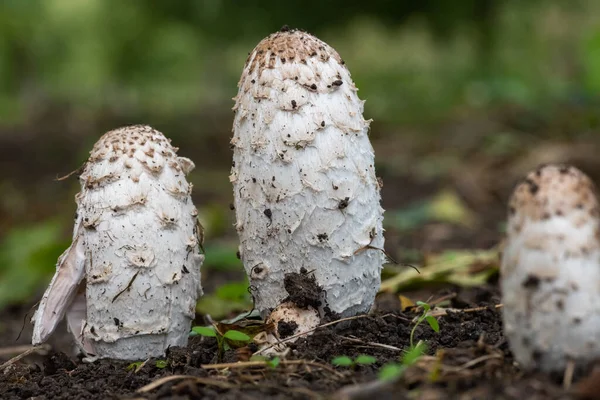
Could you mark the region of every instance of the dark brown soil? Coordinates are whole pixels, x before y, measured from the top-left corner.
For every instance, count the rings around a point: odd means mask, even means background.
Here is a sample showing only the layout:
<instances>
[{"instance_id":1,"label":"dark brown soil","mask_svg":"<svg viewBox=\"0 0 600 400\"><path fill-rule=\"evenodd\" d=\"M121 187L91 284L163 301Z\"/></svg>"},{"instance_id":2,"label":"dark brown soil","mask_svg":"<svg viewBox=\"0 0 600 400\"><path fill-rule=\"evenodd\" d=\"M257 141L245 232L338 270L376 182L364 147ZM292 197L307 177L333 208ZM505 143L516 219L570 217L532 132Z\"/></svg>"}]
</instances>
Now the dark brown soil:
<instances>
[{"instance_id":1,"label":"dark brown soil","mask_svg":"<svg viewBox=\"0 0 600 400\"><path fill-rule=\"evenodd\" d=\"M416 328L415 339L427 341L427 355L406 370L400 379L387 383L378 380L378 372L384 364L398 361L410 344L410 334L416 312L410 309L402 310L398 295L384 294L377 299L377 310L371 315L335 322L292 344L291 350L276 367L247 363L256 346L228 350L221 359L215 338L192 337L187 348L173 348L165 358L166 366L153 359L134 367L127 362L102 360L90 365L72 356L72 348L64 328L53 334L48 352L32 354L8 365L3 363L22 352L31 337L31 326L23 320L31 305L10 307L0 310L0 399L205 399L301 399L324 398L357 399L558 399L587 394L587 398L600 398L600 373L581 380L570 393L563 392L560 382L547 376L522 373L515 365L502 333L498 287L492 282L478 289L424 288L419 292L402 294L413 300L450 299L451 307L462 310L439 317L440 333L435 333L426 323ZM374 125L373 142L378 158L377 170L383 179L383 207L391 212L427 199L445 187L452 188L477 215L479 224L473 227L430 220L407 231L389 227L386 232L386 251L401 261L414 262L411 251L419 257L442 249L489 248L501 240L497 224L504 219L506 199L516 178L545 158L546 153L555 154L555 161L571 161L599 180L597 131L592 139L581 138L562 147L559 156L541 132L561 129L555 122L531 128L522 124L520 114L501 110L434 127L440 134L430 141L417 134ZM0 145L0 163L5 201L0 207L0 238L14 225L45 220L50 215L70 215L75 207L71 199L77 188L76 179L55 183L54 179L78 167L99 133L133 121L98 117L98 123L71 127L69 118L59 118L56 124L32 122L31 126L4 132ZM230 160L229 139L230 115L219 118L181 119L164 132L185 132L173 140L183 149L192 149L198 171L217 173L215 181L194 189L194 200L199 204L217 204L227 210L232 194L226 178ZM309 274L298 274L288 279L290 297L298 304L314 305L321 300L319 288L311 283ZM495 157L486 149L486 139L504 131L516 131L520 146ZM449 152L460 161L453 168L441 166L446 175L421 176L418 165L429 157L437 162ZM203 271L203 284L208 293L224 282L240 279L244 271ZM362 354L371 355L378 361L368 366L334 367L330 361L337 356L355 357ZM279 327L280 333L292 332L295 326ZM570 120L572 112L566 108L561 119ZM236 235L232 229L221 233L223 237ZM160 128L164 127L147 118L143 120ZM218 366L239 361L246 364Z\"/></svg>"},{"instance_id":2,"label":"dark brown soil","mask_svg":"<svg viewBox=\"0 0 600 400\"><path fill-rule=\"evenodd\" d=\"M390 384L377 380L377 371L386 363L395 362L410 345L411 322L417 314L410 310L390 310L395 301L385 298L391 295L380 295L377 304L386 310L329 325L290 345L292 351L275 368L250 364L242 368L210 367L219 361L216 339L198 336L191 337L188 348L171 348L166 358L167 366L159 369L155 360L149 360L135 373L128 362L103 360L90 364L72 358L61 352L28 357L5 368L0 375L0 399L90 399L94 398L253 399L321 398L325 397L395 399L410 398L513 399L560 398L566 396L559 384L548 377L522 374L515 366L502 333L500 313L495 307L499 299L497 289L493 286L471 290L455 291L448 289L435 293L433 298L451 298L451 307L463 309L482 308L477 311L453 312L439 318L440 332L436 334L426 323L417 327L414 340L425 340L428 346L427 355L406 371L402 378ZM377 360L374 365L350 367L335 367L330 363L334 357L344 355L353 358L362 354L374 356ZM244 348L225 352L223 362L247 361L254 348ZM178 375L171 380L160 382L161 378ZM157 386L148 390L143 388L154 382Z\"/></svg>"},{"instance_id":3,"label":"dark brown soil","mask_svg":"<svg viewBox=\"0 0 600 400\"><path fill-rule=\"evenodd\" d=\"M284 286L289 295L289 297L283 301L290 301L302 308L306 308L310 306L317 309L322 304L321 300L323 291L321 287L316 282L316 277L304 268L302 268L299 273L287 273L284 278Z\"/></svg>"}]
</instances>

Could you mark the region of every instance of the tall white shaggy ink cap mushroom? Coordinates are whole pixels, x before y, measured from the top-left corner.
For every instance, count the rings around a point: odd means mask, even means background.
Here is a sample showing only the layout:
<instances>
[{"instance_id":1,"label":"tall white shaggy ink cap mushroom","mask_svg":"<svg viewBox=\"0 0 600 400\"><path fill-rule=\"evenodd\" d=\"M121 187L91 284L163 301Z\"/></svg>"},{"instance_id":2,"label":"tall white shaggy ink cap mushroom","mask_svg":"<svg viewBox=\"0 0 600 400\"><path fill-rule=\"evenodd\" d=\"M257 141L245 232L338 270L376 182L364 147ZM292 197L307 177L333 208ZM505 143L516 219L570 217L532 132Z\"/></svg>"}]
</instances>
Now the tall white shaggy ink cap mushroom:
<instances>
[{"instance_id":1,"label":"tall white shaggy ink cap mushroom","mask_svg":"<svg viewBox=\"0 0 600 400\"><path fill-rule=\"evenodd\" d=\"M380 286L380 272L385 256L381 250L384 244L382 224L384 210L380 207L380 187L375 174L373 149L368 138L369 122L363 118L363 106L349 72L337 52L327 44L305 32L285 28L260 42L248 57L239 84L239 90L236 100L232 144L234 156L230 179L233 185L241 258L249 277L256 308L265 314L279 305L288 295L284 283L285 273L298 273L303 268L312 272L323 291L321 310L327 305L332 312L345 316L368 311Z\"/></svg>"},{"instance_id":2,"label":"tall white shaggy ink cap mushroom","mask_svg":"<svg viewBox=\"0 0 600 400\"><path fill-rule=\"evenodd\" d=\"M510 200L506 244L502 257L501 277L504 329L514 356L523 369L537 369L547 372L561 372L572 362L581 367L600 356L600 215L594 185L588 177L576 168L564 165L546 165L532 172L516 188Z\"/></svg>"},{"instance_id":3,"label":"tall white shaggy ink cap mushroom","mask_svg":"<svg viewBox=\"0 0 600 400\"><path fill-rule=\"evenodd\" d=\"M200 282L200 268L204 258L199 249L203 234L191 196L192 184L187 182L185 176L195 167L191 160L176 155L176 150L161 133L148 126L128 126L108 132L96 143L80 177L81 191L76 196L77 210L72 244L59 258L56 272L33 318L34 328L32 341L34 346L47 340L65 315L70 330L79 346L89 355L105 358L132 360L161 356L169 346L186 346L197 299L202 293Z\"/></svg>"}]
</instances>

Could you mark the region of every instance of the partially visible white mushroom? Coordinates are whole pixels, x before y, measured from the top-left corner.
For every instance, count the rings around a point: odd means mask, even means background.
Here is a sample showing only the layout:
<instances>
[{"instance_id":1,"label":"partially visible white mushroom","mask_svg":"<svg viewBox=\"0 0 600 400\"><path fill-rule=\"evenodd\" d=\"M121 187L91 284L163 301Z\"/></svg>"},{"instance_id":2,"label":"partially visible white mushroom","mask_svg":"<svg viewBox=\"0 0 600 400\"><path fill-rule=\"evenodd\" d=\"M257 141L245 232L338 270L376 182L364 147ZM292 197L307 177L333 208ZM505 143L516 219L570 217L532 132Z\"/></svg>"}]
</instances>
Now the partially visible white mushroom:
<instances>
[{"instance_id":1,"label":"partially visible white mushroom","mask_svg":"<svg viewBox=\"0 0 600 400\"><path fill-rule=\"evenodd\" d=\"M162 356L168 346L186 346L197 298L202 294L200 283L200 268L204 258L199 249L202 239L202 228L197 219L198 213L191 200L192 185L184 177L194 166L191 160L176 155L176 150L162 134L148 126L130 126L105 133L95 145L80 177L81 191L76 197L77 211L72 244L58 260L57 270L33 318L34 328L32 341L34 345L45 342L65 315L72 334L79 345L87 354L99 357L131 360Z\"/></svg>"},{"instance_id":2,"label":"partially visible white mushroom","mask_svg":"<svg viewBox=\"0 0 600 400\"><path fill-rule=\"evenodd\" d=\"M254 342L260 346L259 354L274 356L286 356L290 349L287 345L296 341L301 337L310 336L319 325L321 320L318 310L310 306L299 307L291 301L285 301L272 311L266 321L267 330L260 333L254 337Z\"/></svg>"},{"instance_id":3,"label":"partially visible white mushroom","mask_svg":"<svg viewBox=\"0 0 600 400\"><path fill-rule=\"evenodd\" d=\"M293 302L284 302L272 311L267 320L267 325L273 323L273 334L279 339L284 339L288 337L305 333L309 334L320 324L320 317L317 310L309 306L305 309L297 307Z\"/></svg>"},{"instance_id":4,"label":"partially visible white mushroom","mask_svg":"<svg viewBox=\"0 0 600 400\"><path fill-rule=\"evenodd\" d=\"M234 150L233 165L230 177L233 187L241 256L252 287L256 308L266 315L288 296L284 286L284 276L288 273L297 273L303 268L314 273L317 283L323 290L321 313L326 305L334 313L346 316L368 311L379 288L384 255L381 250L384 243L382 224L383 210L380 205L380 187L375 174L373 149L368 138L369 122L362 117L363 106L349 72L337 52L324 42L303 31L283 29L261 41L251 53L243 70L236 99L232 143Z\"/></svg>"},{"instance_id":5,"label":"partially visible white mushroom","mask_svg":"<svg viewBox=\"0 0 600 400\"><path fill-rule=\"evenodd\" d=\"M562 372L570 362L582 366L600 357L600 220L598 201L593 183L586 175L572 166L558 165L546 165L532 172L515 189L509 204L507 242L502 256L501 281L503 304L504 330L515 358L523 369L538 369L548 372Z\"/></svg>"}]
</instances>

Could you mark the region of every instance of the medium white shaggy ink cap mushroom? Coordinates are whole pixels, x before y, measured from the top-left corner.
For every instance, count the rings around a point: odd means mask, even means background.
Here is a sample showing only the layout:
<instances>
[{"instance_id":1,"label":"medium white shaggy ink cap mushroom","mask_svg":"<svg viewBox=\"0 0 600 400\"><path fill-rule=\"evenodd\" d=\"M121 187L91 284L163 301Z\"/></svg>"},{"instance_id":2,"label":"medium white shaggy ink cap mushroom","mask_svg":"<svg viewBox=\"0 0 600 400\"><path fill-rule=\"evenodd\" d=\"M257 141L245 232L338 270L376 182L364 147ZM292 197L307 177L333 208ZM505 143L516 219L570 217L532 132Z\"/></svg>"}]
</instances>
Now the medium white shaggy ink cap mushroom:
<instances>
[{"instance_id":1,"label":"medium white shaggy ink cap mushroom","mask_svg":"<svg viewBox=\"0 0 600 400\"><path fill-rule=\"evenodd\" d=\"M369 311L380 284L380 272L385 257L382 251L384 241L382 225L383 211L380 205L380 187L375 174L373 149L368 138L369 122L362 117L363 106L349 72L337 52L324 42L303 31L284 29L263 39L248 57L239 84L239 90L236 100L232 144L234 156L230 179L233 185L240 255L250 280L256 307L264 315L277 306L288 296L284 287L284 275L304 269L313 272L325 295L322 305L343 316Z\"/></svg>"},{"instance_id":2,"label":"medium white shaggy ink cap mushroom","mask_svg":"<svg viewBox=\"0 0 600 400\"><path fill-rule=\"evenodd\" d=\"M509 204L507 243L502 255L501 284L504 306L503 310L504 330L515 358L524 370L539 369L546 372L562 372L570 361L582 366L600 356L600 224L598 202L593 184L587 176L573 166L559 165L546 165L532 172L515 189Z\"/></svg>"},{"instance_id":3,"label":"medium white shaggy ink cap mushroom","mask_svg":"<svg viewBox=\"0 0 600 400\"><path fill-rule=\"evenodd\" d=\"M130 126L107 132L95 145L80 177L81 191L76 195L77 209L72 245L59 258L56 272L33 318L34 328L32 341L34 346L47 340L65 315L70 330L80 347L89 355L105 358L133 360L161 356L169 346L186 346L197 298L202 294L200 282L200 268L204 258L199 249L203 232L190 196L192 188L184 176L195 167L191 160L176 155L176 150L162 134L148 126Z\"/></svg>"}]
</instances>

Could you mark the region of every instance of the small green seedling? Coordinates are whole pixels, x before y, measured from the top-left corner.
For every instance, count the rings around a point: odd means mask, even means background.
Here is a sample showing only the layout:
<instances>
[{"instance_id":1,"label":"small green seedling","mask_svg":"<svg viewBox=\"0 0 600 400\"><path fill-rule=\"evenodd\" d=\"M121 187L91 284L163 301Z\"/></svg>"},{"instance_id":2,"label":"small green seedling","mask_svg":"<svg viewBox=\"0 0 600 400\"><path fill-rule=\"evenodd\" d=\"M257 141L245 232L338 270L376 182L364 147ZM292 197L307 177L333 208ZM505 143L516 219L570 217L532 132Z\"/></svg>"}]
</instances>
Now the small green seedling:
<instances>
[{"instance_id":1,"label":"small green seedling","mask_svg":"<svg viewBox=\"0 0 600 400\"><path fill-rule=\"evenodd\" d=\"M414 334L417 328L423 321L427 321L429 325L436 333L439 332L439 326L438 322L435 317L428 315L428 313L431 309L429 304L421 301L417 301L416 304L424 309L421 315L420 315L411 331L410 336L410 344L411 348L416 347L414 343Z\"/></svg>"},{"instance_id":2,"label":"small green seedling","mask_svg":"<svg viewBox=\"0 0 600 400\"><path fill-rule=\"evenodd\" d=\"M218 357L220 361L224 352L231 349L232 347L241 347L247 344L252 340L251 337L242 332L231 329L222 334L213 326L212 327L204 326L194 326L191 335L199 335L207 337L215 337L218 345Z\"/></svg>"},{"instance_id":3,"label":"small green seedling","mask_svg":"<svg viewBox=\"0 0 600 400\"><path fill-rule=\"evenodd\" d=\"M133 362L129 364L126 368L126 371L133 371L136 373L144 366L146 362L144 361L140 361L136 362Z\"/></svg>"},{"instance_id":4,"label":"small green seedling","mask_svg":"<svg viewBox=\"0 0 600 400\"><path fill-rule=\"evenodd\" d=\"M416 304L422 308L423 312L418 318L410 333L410 348L403 355L400 363L390 363L383 366L379 371L379 379L384 380L394 380L400 377L406 370L410 366L417 362L419 358L425 354L427 350L427 345L425 342L421 341L414 343L414 335L417 327L425 320L435 332L439 332L439 324L435 317L428 315L431 308L429 304L421 301L417 301Z\"/></svg>"},{"instance_id":5,"label":"small green seedling","mask_svg":"<svg viewBox=\"0 0 600 400\"><path fill-rule=\"evenodd\" d=\"M206 337L217 337L217 335L216 331L214 327L204 326L194 326L192 329L192 334L191 332L190 336L194 336L199 335Z\"/></svg>"},{"instance_id":6,"label":"small green seedling","mask_svg":"<svg viewBox=\"0 0 600 400\"><path fill-rule=\"evenodd\" d=\"M274 358L268 361L267 360L267 364L270 368L275 369L280 363L280 358L278 357L274 357Z\"/></svg>"},{"instance_id":7,"label":"small green seedling","mask_svg":"<svg viewBox=\"0 0 600 400\"><path fill-rule=\"evenodd\" d=\"M331 362L333 365L338 366L355 368L357 366L371 365L377 362L377 360L375 357L367 355L360 355L353 360L347 356L339 356L334 358Z\"/></svg>"},{"instance_id":8,"label":"small green seedling","mask_svg":"<svg viewBox=\"0 0 600 400\"><path fill-rule=\"evenodd\" d=\"M145 360L147 361L141 361L130 363L126 368L127 371L132 371L135 373L139 372L148 362L150 360ZM162 369L166 368L168 365L168 361L166 360L156 360L155 365L157 368Z\"/></svg>"},{"instance_id":9,"label":"small green seedling","mask_svg":"<svg viewBox=\"0 0 600 400\"><path fill-rule=\"evenodd\" d=\"M383 366L379 371L378 375L380 380L388 381L389 380L394 380L400 377L406 370L410 366L417 362L420 357L427 351L427 346L425 342L420 342L415 346L410 348L403 355L400 363L389 363Z\"/></svg>"}]
</instances>

